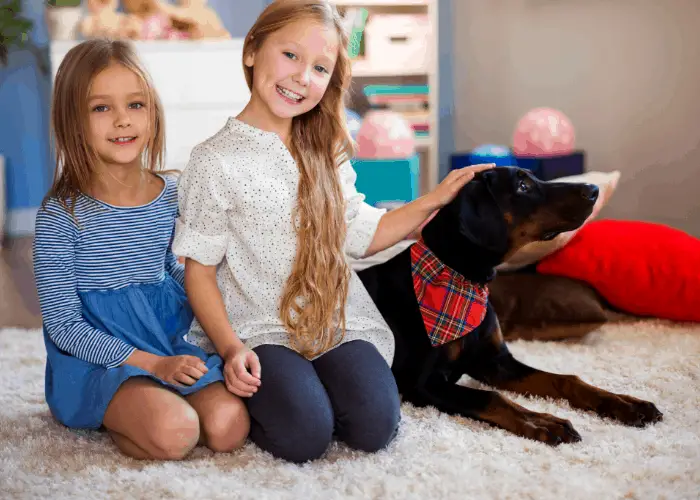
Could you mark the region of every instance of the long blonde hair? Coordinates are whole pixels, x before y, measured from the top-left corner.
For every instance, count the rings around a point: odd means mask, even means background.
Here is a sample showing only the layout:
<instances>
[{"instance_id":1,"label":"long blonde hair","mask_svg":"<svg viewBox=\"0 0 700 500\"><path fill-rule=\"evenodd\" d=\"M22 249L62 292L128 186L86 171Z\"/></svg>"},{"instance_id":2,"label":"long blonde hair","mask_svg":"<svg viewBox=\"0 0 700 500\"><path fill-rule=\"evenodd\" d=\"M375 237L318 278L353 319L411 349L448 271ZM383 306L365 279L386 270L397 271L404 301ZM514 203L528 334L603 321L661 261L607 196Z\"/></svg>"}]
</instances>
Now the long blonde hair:
<instances>
[{"instance_id":1,"label":"long blonde hair","mask_svg":"<svg viewBox=\"0 0 700 500\"><path fill-rule=\"evenodd\" d=\"M88 122L88 98L94 77L115 61L136 74L141 81L146 98L149 115L149 138L142 157L145 169L154 172L163 170L163 161L165 154L165 123L162 105L147 72L139 60L133 45L126 41L103 39L86 40L70 49L63 59L57 71L52 98L51 113L51 128L55 159L55 170L53 183L46 198L56 198L73 214L76 196L87 191L98 164L98 155L85 138L89 137Z\"/></svg>"},{"instance_id":2,"label":"long blonde hair","mask_svg":"<svg viewBox=\"0 0 700 500\"><path fill-rule=\"evenodd\" d=\"M289 24L303 19L314 21L335 29L340 41L336 64L326 91L319 104L307 113L293 118L290 149L297 163L300 174L298 201L293 218L297 235L297 250L292 271L285 285L280 302L280 313L283 324L290 334L295 349L307 358L311 358L329 349L342 340L346 327L345 308L351 275L344 253L344 247L347 230L345 220L345 202L339 179L339 165L353 156L353 143L346 124L344 102L351 78L351 65L347 52L348 37L337 11L325 0L285 0L273 2L262 13L245 38L243 52L245 61L247 55L257 53L269 35ZM249 89L253 89L254 67L243 66Z\"/></svg>"}]
</instances>

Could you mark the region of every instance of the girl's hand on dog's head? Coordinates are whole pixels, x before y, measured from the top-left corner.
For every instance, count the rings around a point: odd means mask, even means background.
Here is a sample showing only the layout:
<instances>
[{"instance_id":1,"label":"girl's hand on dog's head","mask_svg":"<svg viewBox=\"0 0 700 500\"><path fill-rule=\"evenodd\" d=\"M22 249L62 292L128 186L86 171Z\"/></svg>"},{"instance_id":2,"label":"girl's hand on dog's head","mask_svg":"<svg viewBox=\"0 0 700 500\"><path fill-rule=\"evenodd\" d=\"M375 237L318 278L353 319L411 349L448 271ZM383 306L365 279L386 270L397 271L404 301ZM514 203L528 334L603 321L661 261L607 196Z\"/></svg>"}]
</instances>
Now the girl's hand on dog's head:
<instances>
[{"instance_id":1,"label":"girl's hand on dog's head","mask_svg":"<svg viewBox=\"0 0 700 500\"><path fill-rule=\"evenodd\" d=\"M494 168L495 164L491 163L489 164L482 164L465 167L451 171L446 177L432 192L427 195L431 200L431 206L433 210L438 210L452 201L463 186L473 179L477 173Z\"/></svg>"}]
</instances>

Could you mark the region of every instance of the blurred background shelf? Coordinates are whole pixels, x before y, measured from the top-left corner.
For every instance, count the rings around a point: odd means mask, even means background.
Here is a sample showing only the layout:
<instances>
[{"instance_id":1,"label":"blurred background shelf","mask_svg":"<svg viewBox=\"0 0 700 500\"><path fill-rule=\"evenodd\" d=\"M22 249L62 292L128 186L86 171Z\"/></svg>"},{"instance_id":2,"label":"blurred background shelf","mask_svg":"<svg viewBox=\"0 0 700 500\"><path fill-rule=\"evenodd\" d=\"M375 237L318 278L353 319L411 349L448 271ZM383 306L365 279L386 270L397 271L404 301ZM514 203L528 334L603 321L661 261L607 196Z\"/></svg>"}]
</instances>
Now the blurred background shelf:
<instances>
[{"instance_id":1,"label":"blurred background shelf","mask_svg":"<svg viewBox=\"0 0 700 500\"><path fill-rule=\"evenodd\" d=\"M395 1L391 0L331 0L329 1L337 6L369 7L396 7L427 6L432 3L432 0L399 0Z\"/></svg>"},{"instance_id":2,"label":"blurred background shelf","mask_svg":"<svg viewBox=\"0 0 700 500\"><path fill-rule=\"evenodd\" d=\"M396 69L379 67L364 59L358 58L353 61L352 67L353 77L359 78L364 77L389 77L412 76L426 76L430 73L428 67L415 68L400 68Z\"/></svg>"},{"instance_id":3,"label":"blurred background shelf","mask_svg":"<svg viewBox=\"0 0 700 500\"><path fill-rule=\"evenodd\" d=\"M379 107L395 109L388 96L383 104L372 103L365 93L367 86L382 87L422 86L428 88L425 110L425 123L415 137L415 145L419 160L420 194L424 194L435 187L439 181L439 161L438 140L439 134L438 99L439 77L437 30L438 22L438 0L329 0L338 7L340 13L349 17L357 15L363 8L365 23L359 47L353 61L353 81L347 106L362 117L370 110Z\"/></svg>"}]
</instances>

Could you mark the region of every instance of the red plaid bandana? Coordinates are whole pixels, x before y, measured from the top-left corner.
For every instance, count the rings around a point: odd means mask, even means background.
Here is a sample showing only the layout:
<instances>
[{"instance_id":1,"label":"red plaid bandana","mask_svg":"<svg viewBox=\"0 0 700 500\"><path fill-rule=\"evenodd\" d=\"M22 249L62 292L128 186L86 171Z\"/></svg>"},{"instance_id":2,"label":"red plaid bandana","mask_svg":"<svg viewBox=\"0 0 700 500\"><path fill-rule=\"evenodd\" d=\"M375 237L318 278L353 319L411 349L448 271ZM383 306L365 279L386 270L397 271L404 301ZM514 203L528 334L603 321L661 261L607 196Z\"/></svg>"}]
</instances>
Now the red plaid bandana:
<instances>
[{"instance_id":1,"label":"red plaid bandana","mask_svg":"<svg viewBox=\"0 0 700 500\"><path fill-rule=\"evenodd\" d=\"M427 333L433 346L438 346L467 335L481 324L486 314L488 295L488 287L474 284L441 262L425 245L421 238L411 248L411 255L413 286Z\"/></svg>"}]
</instances>

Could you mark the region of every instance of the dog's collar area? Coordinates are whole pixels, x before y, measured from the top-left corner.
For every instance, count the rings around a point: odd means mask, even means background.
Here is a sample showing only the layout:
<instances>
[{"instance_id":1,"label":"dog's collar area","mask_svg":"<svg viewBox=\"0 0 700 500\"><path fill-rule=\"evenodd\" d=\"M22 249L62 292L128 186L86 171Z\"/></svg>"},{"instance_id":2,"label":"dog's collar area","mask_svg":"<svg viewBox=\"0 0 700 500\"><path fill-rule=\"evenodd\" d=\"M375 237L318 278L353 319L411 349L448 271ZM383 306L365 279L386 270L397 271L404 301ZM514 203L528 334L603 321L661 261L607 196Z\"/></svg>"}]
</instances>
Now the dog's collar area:
<instances>
[{"instance_id":1,"label":"dog's collar area","mask_svg":"<svg viewBox=\"0 0 700 500\"><path fill-rule=\"evenodd\" d=\"M433 231L429 234L425 234L425 238L421 238L421 245L427 247L432 255L455 272L476 283L485 284L491 281L496 274L495 267L502 262L502 254L479 245L466 238L453 238L442 235L437 231Z\"/></svg>"},{"instance_id":2,"label":"dog's collar area","mask_svg":"<svg viewBox=\"0 0 700 500\"><path fill-rule=\"evenodd\" d=\"M433 346L439 346L467 335L481 324L486 314L489 291L487 285L480 285L469 280L442 262L420 239L411 248L411 265L414 290L426 331Z\"/></svg>"}]
</instances>

